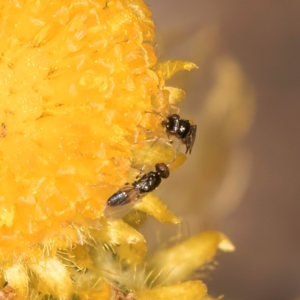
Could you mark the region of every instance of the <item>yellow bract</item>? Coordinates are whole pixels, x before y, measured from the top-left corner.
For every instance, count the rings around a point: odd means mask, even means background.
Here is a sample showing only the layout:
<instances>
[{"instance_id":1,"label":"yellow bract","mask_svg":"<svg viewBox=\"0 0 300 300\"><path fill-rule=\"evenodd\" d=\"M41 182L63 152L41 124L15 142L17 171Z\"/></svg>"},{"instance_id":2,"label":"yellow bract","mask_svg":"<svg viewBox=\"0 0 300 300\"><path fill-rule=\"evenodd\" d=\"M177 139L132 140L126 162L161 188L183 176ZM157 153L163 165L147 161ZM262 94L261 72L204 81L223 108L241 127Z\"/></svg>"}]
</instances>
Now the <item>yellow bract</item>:
<instances>
[{"instance_id":1,"label":"yellow bract","mask_svg":"<svg viewBox=\"0 0 300 300\"><path fill-rule=\"evenodd\" d=\"M142 202L138 203L136 206L137 209L142 211L154 217L162 223L171 223L176 224L180 223L180 222L179 218L175 216L172 212L168 210L166 205L161 201L159 197L158 197L153 194L149 194L144 198Z\"/></svg>"},{"instance_id":2,"label":"yellow bract","mask_svg":"<svg viewBox=\"0 0 300 300\"><path fill-rule=\"evenodd\" d=\"M191 238L175 246L157 252L149 261L147 267L149 271L152 270L151 279L150 280L154 286L162 284L167 285L176 283L182 281L189 276L195 271L206 264L211 262L218 249L224 251L234 251L234 247L227 237L218 232L212 231L207 231Z\"/></svg>"},{"instance_id":3,"label":"yellow bract","mask_svg":"<svg viewBox=\"0 0 300 300\"><path fill-rule=\"evenodd\" d=\"M200 281L189 281L187 282L181 283L163 287L159 288L155 288L151 290L147 290L135 293L138 299L149 300L171 300L175 299L188 300L201 300L206 294L206 286Z\"/></svg>"}]
</instances>

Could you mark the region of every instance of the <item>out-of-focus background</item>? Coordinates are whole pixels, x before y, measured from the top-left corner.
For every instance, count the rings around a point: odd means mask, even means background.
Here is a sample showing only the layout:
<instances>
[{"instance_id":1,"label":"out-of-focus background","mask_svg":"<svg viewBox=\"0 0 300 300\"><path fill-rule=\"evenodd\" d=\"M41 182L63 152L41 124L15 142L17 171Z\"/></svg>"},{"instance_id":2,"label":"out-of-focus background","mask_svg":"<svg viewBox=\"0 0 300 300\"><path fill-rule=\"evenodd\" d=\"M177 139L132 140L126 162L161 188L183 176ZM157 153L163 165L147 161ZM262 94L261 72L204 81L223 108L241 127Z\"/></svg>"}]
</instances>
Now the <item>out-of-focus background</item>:
<instances>
[{"instance_id":1,"label":"out-of-focus background","mask_svg":"<svg viewBox=\"0 0 300 300\"><path fill-rule=\"evenodd\" d=\"M216 269L204 278L213 296L225 294L225 299L244 300L294 300L300 297L300 148L299 128L300 98L300 1L286 0L213 0L148 0L156 25L157 52L160 60L181 59L195 62L200 69L178 74L169 84L184 89L188 96L180 105L182 117L193 118L198 125L197 141L192 154L180 170L173 171L171 176L159 192L172 211L184 218L180 231L188 236L209 228L220 230L232 240L236 247L236 253L218 255ZM152 225L143 229L146 234L154 239L150 242L150 248L170 233L154 231ZM171 226L165 226L165 231L172 231Z\"/></svg>"}]
</instances>

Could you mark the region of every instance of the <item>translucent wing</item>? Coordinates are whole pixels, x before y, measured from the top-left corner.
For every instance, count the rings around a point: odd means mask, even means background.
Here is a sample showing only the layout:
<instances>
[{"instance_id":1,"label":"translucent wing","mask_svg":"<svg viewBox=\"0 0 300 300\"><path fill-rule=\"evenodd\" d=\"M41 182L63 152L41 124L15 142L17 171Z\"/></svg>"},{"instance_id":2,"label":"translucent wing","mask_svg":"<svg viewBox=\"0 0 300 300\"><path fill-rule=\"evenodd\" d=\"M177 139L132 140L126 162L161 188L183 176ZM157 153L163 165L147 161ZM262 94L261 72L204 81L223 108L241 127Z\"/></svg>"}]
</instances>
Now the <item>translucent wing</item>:
<instances>
[{"instance_id":1,"label":"translucent wing","mask_svg":"<svg viewBox=\"0 0 300 300\"><path fill-rule=\"evenodd\" d=\"M192 125L191 127L191 131L189 135L185 138L185 142L184 142L186 145L186 155L187 153L191 154L196 137L197 129L197 125Z\"/></svg>"},{"instance_id":2,"label":"translucent wing","mask_svg":"<svg viewBox=\"0 0 300 300\"><path fill-rule=\"evenodd\" d=\"M128 187L125 187L121 189L110 197L105 205L104 209L103 210L103 216L108 219L117 219L121 218L127 214L137 202L140 199L138 191L133 187L132 186Z\"/></svg>"}]
</instances>

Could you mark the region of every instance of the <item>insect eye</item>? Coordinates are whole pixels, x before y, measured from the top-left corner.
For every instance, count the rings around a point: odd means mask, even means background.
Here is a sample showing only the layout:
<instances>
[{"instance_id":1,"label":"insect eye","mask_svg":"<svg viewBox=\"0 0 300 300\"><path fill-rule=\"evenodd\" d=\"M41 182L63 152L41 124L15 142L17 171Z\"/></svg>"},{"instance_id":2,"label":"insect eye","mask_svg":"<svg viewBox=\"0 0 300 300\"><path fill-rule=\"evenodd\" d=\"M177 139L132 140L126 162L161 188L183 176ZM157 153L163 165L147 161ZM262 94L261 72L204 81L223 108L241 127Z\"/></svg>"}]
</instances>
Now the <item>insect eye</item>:
<instances>
[{"instance_id":1,"label":"insect eye","mask_svg":"<svg viewBox=\"0 0 300 300\"><path fill-rule=\"evenodd\" d=\"M159 163L155 165L156 171L159 175L160 177L166 179L164 178L168 178L170 174L169 169L167 165L163 163Z\"/></svg>"}]
</instances>

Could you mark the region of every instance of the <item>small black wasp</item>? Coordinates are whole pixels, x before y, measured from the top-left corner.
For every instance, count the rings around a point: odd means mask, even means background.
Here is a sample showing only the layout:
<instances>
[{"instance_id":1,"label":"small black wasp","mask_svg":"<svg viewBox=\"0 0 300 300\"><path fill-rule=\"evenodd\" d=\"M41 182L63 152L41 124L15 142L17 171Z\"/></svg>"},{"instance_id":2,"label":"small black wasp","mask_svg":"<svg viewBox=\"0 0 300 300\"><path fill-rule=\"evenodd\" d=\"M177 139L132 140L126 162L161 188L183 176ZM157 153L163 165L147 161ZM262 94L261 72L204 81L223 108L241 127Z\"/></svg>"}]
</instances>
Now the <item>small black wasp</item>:
<instances>
[{"instance_id":1,"label":"small black wasp","mask_svg":"<svg viewBox=\"0 0 300 300\"><path fill-rule=\"evenodd\" d=\"M162 125L166 130L167 135L172 135L178 138L186 147L186 155L187 153L191 154L194 143L196 138L197 126L198 125L192 125L189 120L185 120L180 118L181 117L177 114L170 114L166 119L162 121Z\"/></svg>"},{"instance_id":2,"label":"small black wasp","mask_svg":"<svg viewBox=\"0 0 300 300\"><path fill-rule=\"evenodd\" d=\"M152 171L145 174L142 177L131 184L123 187L109 198L106 203L103 212L104 217L114 219L121 218L129 212L135 204L141 200L146 194L151 192L155 190L160 184L162 180L169 177L170 173L168 166L164 163L158 163L154 166L156 171Z\"/></svg>"}]
</instances>

